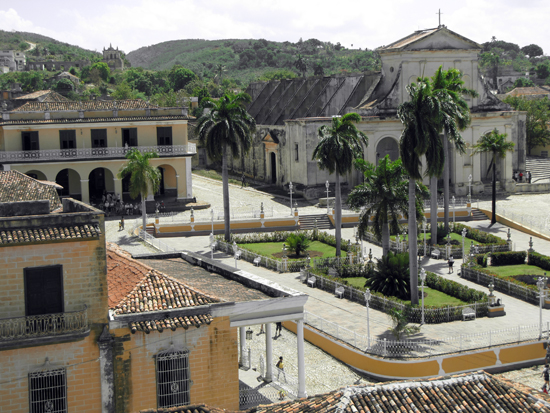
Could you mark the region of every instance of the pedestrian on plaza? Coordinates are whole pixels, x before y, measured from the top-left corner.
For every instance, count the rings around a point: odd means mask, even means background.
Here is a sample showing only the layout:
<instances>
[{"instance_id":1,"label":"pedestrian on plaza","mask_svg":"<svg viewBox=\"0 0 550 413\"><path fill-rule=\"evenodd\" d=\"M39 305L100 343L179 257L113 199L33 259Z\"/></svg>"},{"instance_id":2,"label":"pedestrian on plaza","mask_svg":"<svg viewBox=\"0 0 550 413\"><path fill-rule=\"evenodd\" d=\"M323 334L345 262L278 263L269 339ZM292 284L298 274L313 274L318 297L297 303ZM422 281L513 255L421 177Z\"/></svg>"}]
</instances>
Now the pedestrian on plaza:
<instances>
[{"instance_id":1,"label":"pedestrian on plaza","mask_svg":"<svg viewBox=\"0 0 550 413\"><path fill-rule=\"evenodd\" d=\"M284 367L283 358L284 357L280 356L276 366L278 370L277 380L279 381L280 374L282 373L283 377L286 383L286 376L284 371Z\"/></svg>"},{"instance_id":2,"label":"pedestrian on plaza","mask_svg":"<svg viewBox=\"0 0 550 413\"><path fill-rule=\"evenodd\" d=\"M241 188L242 188L246 186L246 178L244 172L243 172L241 177L241 181L242 183Z\"/></svg>"},{"instance_id":3,"label":"pedestrian on plaza","mask_svg":"<svg viewBox=\"0 0 550 413\"><path fill-rule=\"evenodd\" d=\"M454 272L453 269L454 260L453 255L450 255L450 256L448 260L449 274Z\"/></svg>"},{"instance_id":4,"label":"pedestrian on plaza","mask_svg":"<svg viewBox=\"0 0 550 413\"><path fill-rule=\"evenodd\" d=\"M526 179L529 184L531 184L531 180L532 176L530 171L527 171L526 174Z\"/></svg>"},{"instance_id":5,"label":"pedestrian on plaza","mask_svg":"<svg viewBox=\"0 0 550 413\"><path fill-rule=\"evenodd\" d=\"M519 182L522 183L523 175L523 174L521 171L519 174Z\"/></svg>"},{"instance_id":6,"label":"pedestrian on plaza","mask_svg":"<svg viewBox=\"0 0 550 413\"><path fill-rule=\"evenodd\" d=\"M550 386L549 378L550 374L549 364L546 364L541 374L544 378L545 383L544 384L541 390L546 393L548 394L548 390Z\"/></svg>"},{"instance_id":7,"label":"pedestrian on plaza","mask_svg":"<svg viewBox=\"0 0 550 413\"><path fill-rule=\"evenodd\" d=\"M264 324L261 324L261 328L260 329L259 334L264 334Z\"/></svg>"},{"instance_id":8,"label":"pedestrian on plaza","mask_svg":"<svg viewBox=\"0 0 550 413\"><path fill-rule=\"evenodd\" d=\"M281 335L282 327L282 322L277 322L276 325L276 329L275 336Z\"/></svg>"},{"instance_id":9,"label":"pedestrian on plaza","mask_svg":"<svg viewBox=\"0 0 550 413\"><path fill-rule=\"evenodd\" d=\"M513 180L517 182L518 180L518 173L519 172L515 171L513 173Z\"/></svg>"},{"instance_id":10,"label":"pedestrian on plaza","mask_svg":"<svg viewBox=\"0 0 550 413\"><path fill-rule=\"evenodd\" d=\"M124 217L122 216L120 221L119 224L119 231L124 230Z\"/></svg>"}]
</instances>

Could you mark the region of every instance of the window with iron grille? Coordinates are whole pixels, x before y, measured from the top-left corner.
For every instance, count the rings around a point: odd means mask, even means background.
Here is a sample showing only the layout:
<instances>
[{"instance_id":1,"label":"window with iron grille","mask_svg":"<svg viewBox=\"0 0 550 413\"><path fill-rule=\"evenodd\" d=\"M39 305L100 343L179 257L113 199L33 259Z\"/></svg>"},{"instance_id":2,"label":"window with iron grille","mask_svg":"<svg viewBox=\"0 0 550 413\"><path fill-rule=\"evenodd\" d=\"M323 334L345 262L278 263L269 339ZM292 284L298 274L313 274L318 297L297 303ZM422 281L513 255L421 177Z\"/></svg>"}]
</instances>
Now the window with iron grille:
<instances>
[{"instance_id":1,"label":"window with iron grille","mask_svg":"<svg viewBox=\"0 0 550 413\"><path fill-rule=\"evenodd\" d=\"M189 370L188 351L170 349L166 351L159 353L156 358L157 392L157 407L162 408L182 406L190 404L190 388L191 382L189 378Z\"/></svg>"},{"instance_id":2,"label":"window with iron grille","mask_svg":"<svg viewBox=\"0 0 550 413\"><path fill-rule=\"evenodd\" d=\"M29 409L30 413L62 413L67 412L66 387L66 372L65 368L60 368L56 369L39 371L29 373Z\"/></svg>"},{"instance_id":3,"label":"window with iron grille","mask_svg":"<svg viewBox=\"0 0 550 413\"><path fill-rule=\"evenodd\" d=\"M157 127L157 146L171 146L172 144L172 127Z\"/></svg>"}]
</instances>

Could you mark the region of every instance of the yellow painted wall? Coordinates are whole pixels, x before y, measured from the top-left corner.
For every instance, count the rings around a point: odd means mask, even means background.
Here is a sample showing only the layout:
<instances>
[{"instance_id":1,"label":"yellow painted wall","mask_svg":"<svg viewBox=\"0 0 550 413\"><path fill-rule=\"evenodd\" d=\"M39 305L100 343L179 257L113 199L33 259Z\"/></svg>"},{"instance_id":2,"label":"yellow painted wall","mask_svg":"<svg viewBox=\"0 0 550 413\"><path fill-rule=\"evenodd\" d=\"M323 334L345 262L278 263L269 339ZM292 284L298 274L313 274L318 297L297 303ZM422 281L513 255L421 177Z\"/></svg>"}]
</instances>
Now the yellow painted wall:
<instances>
[{"instance_id":1,"label":"yellow painted wall","mask_svg":"<svg viewBox=\"0 0 550 413\"><path fill-rule=\"evenodd\" d=\"M88 305L88 320L92 323L107 323L108 294L106 280L106 261L105 242L103 236L99 240L72 242L63 242L20 246L4 247L0 248L0 318L25 317L24 268L63 264L63 281L65 312L82 310L84 305Z\"/></svg>"},{"instance_id":2,"label":"yellow painted wall","mask_svg":"<svg viewBox=\"0 0 550 413\"><path fill-rule=\"evenodd\" d=\"M67 400L69 412L87 412L94 413L101 412L101 388L99 359L99 351L97 340L99 329L94 329L88 337L79 341L35 347L30 347L0 351L0 382L0 413L29 413L28 373L44 365L47 356L52 367L66 367Z\"/></svg>"},{"instance_id":3,"label":"yellow painted wall","mask_svg":"<svg viewBox=\"0 0 550 413\"><path fill-rule=\"evenodd\" d=\"M155 359L156 354L167 349L172 345L176 348L189 349L190 378L193 382L190 391L190 404L205 404L234 411L239 409L238 355L237 336L237 328L230 328L228 316L215 319L209 326L191 327L187 329L166 330L161 333L153 332L147 335L143 333L129 334L128 328L110 331L119 339L122 346L117 353L115 364L115 375L118 368L119 374L129 374L130 393L126 411L132 412L157 407L156 390ZM129 369L120 372L125 360L130 365Z\"/></svg>"}]
</instances>

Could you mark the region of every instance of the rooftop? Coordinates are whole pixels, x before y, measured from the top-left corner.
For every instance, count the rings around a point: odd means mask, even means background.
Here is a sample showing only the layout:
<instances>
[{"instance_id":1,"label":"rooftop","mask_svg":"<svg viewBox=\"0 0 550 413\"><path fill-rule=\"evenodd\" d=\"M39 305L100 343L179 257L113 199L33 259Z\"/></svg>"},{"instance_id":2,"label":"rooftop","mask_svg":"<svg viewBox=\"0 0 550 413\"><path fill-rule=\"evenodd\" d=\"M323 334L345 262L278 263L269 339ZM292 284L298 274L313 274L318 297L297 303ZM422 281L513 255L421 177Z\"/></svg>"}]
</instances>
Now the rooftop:
<instances>
[{"instance_id":1,"label":"rooftop","mask_svg":"<svg viewBox=\"0 0 550 413\"><path fill-rule=\"evenodd\" d=\"M61 208L61 203L55 185L32 178L20 172L13 170L8 171L0 171L0 203L46 200L50 201L50 212Z\"/></svg>"},{"instance_id":2,"label":"rooftop","mask_svg":"<svg viewBox=\"0 0 550 413\"><path fill-rule=\"evenodd\" d=\"M15 101L24 100L39 100L42 102L69 102L71 101L67 98L52 90L40 90L31 93L14 98Z\"/></svg>"},{"instance_id":3,"label":"rooftop","mask_svg":"<svg viewBox=\"0 0 550 413\"><path fill-rule=\"evenodd\" d=\"M101 110L122 110L135 109L158 108L160 106L151 104L140 99L130 100L121 100L99 101L94 100L90 101L71 101L67 99L66 101L58 102L29 102L14 110L14 112L43 111L78 111Z\"/></svg>"}]
</instances>

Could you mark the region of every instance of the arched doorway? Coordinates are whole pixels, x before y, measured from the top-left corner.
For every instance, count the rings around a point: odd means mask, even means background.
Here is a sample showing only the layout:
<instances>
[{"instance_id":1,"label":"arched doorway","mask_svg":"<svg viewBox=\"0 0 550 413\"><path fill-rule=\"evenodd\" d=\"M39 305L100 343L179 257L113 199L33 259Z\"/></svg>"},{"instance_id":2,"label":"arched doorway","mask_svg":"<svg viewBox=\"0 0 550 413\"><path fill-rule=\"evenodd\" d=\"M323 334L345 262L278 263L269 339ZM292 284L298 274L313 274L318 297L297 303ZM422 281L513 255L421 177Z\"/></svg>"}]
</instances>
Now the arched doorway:
<instances>
[{"instance_id":1,"label":"arched doorway","mask_svg":"<svg viewBox=\"0 0 550 413\"><path fill-rule=\"evenodd\" d=\"M90 172L88 179L89 179L89 194L91 202L98 202L102 197L103 193L114 193L114 178L112 173L109 169L103 168L96 168Z\"/></svg>"},{"instance_id":2,"label":"arched doorway","mask_svg":"<svg viewBox=\"0 0 550 413\"><path fill-rule=\"evenodd\" d=\"M271 182L272 184L276 184L277 182L276 163L276 154L273 152L272 151L270 155L271 169Z\"/></svg>"},{"instance_id":3,"label":"arched doorway","mask_svg":"<svg viewBox=\"0 0 550 413\"><path fill-rule=\"evenodd\" d=\"M158 194L163 196L176 197L177 195L177 185L176 170L172 166L167 164L163 164L158 167L161 173L161 181L159 186L159 190Z\"/></svg>"},{"instance_id":4,"label":"arched doorway","mask_svg":"<svg viewBox=\"0 0 550 413\"><path fill-rule=\"evenodd\" d=\"M30 177L39 180L47 180L47 179L46 175L42 172L37 170L31 170L25 173L25 174Z\"/></svg>"},{"instance_id":5,"label":"arched doorway","mask_svg":"<svg viewBox=\"0 0 550 413\"><path fill-rule=\"evenodd\" d=\"M64 188L58 191L60 196L70 196L76 199L81 199L81 194L80 177L79 173L72 169L63 169L57 174L55 182Z\"/></svg>"},{"instance_id":6,"label":"arched doorway","mask_svg":"<svg viewBox=\"0 0 550 413\"><path fill-rule=\"evenodd\" d=\"M391 161L396 161L399 157L399 151L398 142L394 138L390 137L385 137L378 142L376 149L376 164L387 155L389 155Z\"/></svg>"}]
</instances>

